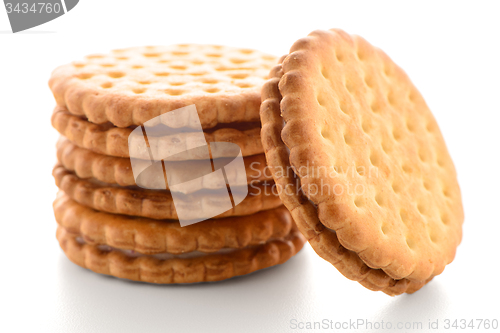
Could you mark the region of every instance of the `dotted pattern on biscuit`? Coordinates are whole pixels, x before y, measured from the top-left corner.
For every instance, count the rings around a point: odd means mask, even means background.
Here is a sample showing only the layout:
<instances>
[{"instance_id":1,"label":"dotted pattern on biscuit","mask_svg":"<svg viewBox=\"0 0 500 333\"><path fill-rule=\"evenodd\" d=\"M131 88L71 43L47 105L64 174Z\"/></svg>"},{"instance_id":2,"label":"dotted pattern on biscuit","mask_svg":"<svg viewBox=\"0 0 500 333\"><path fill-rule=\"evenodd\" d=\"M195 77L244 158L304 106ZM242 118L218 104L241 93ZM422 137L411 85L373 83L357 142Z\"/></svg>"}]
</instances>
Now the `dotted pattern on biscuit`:
<instances>
[{"instance_id":1,"label":"dotted pattern on biscuit","mask_svg":"<svg viewBox=\"0 0 500 333\"><path fill-rule=\"evenodd\" d=\"M391 296L407 293L412 293L418 290L433 278L432 277L425 281L411 281L407 279L394 280L382 270L371 268L364 263L356 253L345 248L339 241L335 232L327 228L319 221L317 207L302 193L300 180L292 170L289 160L289 152L282 140L281 135L283 124L283 120L280 115L280 107L281 95L278 88L278 82L282 75L281 64L271 70L271 79L264 85L262 95L263 101L261 106L262 132L263 145L265 149L268 166L272 173L282 202L290 212L299 229L309 242L318 255L335 266L341 274L350 279L358 282L367 288L374 291L381 291Z\"/></svg>"},{"instance_id":2,"label":"dotted pattern on biscuit","mask_svg":"<svg viewBox=\"0 0 500 333\"><path fill-rule=\"evenodd\" d=\"M424 281L440 273L454 258L456 249L461 240L463 213L460 191L454 166L436 122L424 100L405 73L384 53L360 37L351 36L340 30L314 32L294 44L283 63L283 75L278 85L282 95L281 110L286 124L282 132L283 140L290 150L290 163L298 172L305 195L318 206L319 220L327 227L336 231L338 239L343 246L357 253L368 266L383 269L390 277ZM317 191L326 185L330 187L329 191ZM325 166L335 166L334 171L326 170Z\"/></svg>"},{"instance_id":3,"label":"dotted pattern on biscuit","mask_svg":"<svg viewBox=\"0 0 500 333\"><path fill-rule=\"evenodd\" d=\"M222 123L259 121L260 90L267 77L270 69L276 62L276 57L253 50L211 45L187 45L182 45L138 47L112 51L108 54L89 55L82 60L58 67L52 73L49 84L58 105L65 107L73 114L87 117L91 122L100 124L110 122L119 127L139 125L163 113L193 104L197 107L203 128L210 128Z\"/></svg>"}]
</instances>

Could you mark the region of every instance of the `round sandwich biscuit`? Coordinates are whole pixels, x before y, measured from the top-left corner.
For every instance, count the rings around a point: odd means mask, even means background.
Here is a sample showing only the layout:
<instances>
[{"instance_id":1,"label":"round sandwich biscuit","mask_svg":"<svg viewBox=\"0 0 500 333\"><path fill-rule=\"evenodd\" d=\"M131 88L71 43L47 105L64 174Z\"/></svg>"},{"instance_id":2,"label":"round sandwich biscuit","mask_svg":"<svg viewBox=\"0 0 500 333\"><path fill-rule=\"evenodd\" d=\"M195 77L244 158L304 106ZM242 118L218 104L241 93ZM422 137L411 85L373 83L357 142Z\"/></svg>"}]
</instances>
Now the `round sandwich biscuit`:
<instances>
[{"instance_id":1,"label":"round sandwich biscuit","mask_svg":"<svg viewBox=\"0 0 500 333\"><path fill-rule=\"evenodd\" d=\"M290 211L299 229L319 256L333 264L345 277L358 282L367 288L374 291L382 291L387 294L393 296L403 293L413 293L425 285L428 281L421 282L411 281L407 279L394 280L381 269L373 269L366 265L356 253L345 248L339 241L334 230L328 229L319 221L317 207L301 192L300 181L294 173L289 161L289 152L281 138L281 133L283 126L283 120L280 115L280 105L281 97L278 87L279 79L282 75L281 66L276 66L272 73L277 77L268 81L263 88L262 118L265 125L263 129L264 146L269 149L266 156L270 164L269 167L274 177L281 200Z\"/></svg>"},{"instance_id":2,"label":"round sandwich biscuit","mask_svg":"<svg viewBox=\"0 0 500 333\"><path fill-rule=\"evenodd\" d=\"M73 172L80 178L94 178L102 182L112 184L117 184L121 186L132 186L137 185L132 170L130 159L104 155L79 147L66 138L61 137L57 144L57 157L59 162L66 169ZM243 158L248 183L272 180L272 176L267 167L264 153L259 155L247 156ZM157 189L168 189L168 185L163 178L159 181L155 176L147 177L147 174L137 180L142 188ZM216 182L211 182L205 178L200 178L200 181L196 183L191 182L189 189L189 193L205 189L218 189L227 185ZM188 173L198 166L198 161L180 162L168 162L174 164L172 169L179 172ZM238 175L234 169L229 169L225 172L229 183L236 182ZM219 161L219 165L224 164Z\"/></svg>"},{"instance_id":3,"label":"round sandwich biscuit","mask_svg":"<svg viewBox=\"0 0 500 333\"><path fill-rule=\"evenodd\" d=\"M224 123L253 122L259 120L260 90L271 68L276 62L276 57L253 50L211 45L181 44L182 45L138 47L111 51L111 53L90 55L83 60L61 66L53 71L49 84L58 105L66 108L73 114L86 117L91 122L99 124L110 122L119 127L139 125L164 113L195 103L203 130ZM175 127L174 123L165 125ZM188 128L195 124L189 123Z\"/></svg>"},{"instance_id":4,"label":"round sandwich biscuit","mask_svg":"<svg viewBox=\"0 0 500 333\"><path fill-rule=\"evenodd\" d=\"M56 107L51 118L52 126L61 134L66 137L77 146L87 149L100 154L119 157L130 157L129 146L129 137L135 128L135 126L121 128L114 126L110 123L102 124L94 124L81 117L70 114L64 107ZM236 144L240 147L242 156L248 156L262 154L263 150L260 135L260 122L251 122L249 123L232 124L226 127L218 126L204 132L206 142L228 142ZM161 147L161 143L176 140L185 142L189 142L191 137L193 137L193 132L182 132L184 133L174 134L159 137L149 136L149 143L154 153ZM144 151L138 150L133 152L133 157L138 158L149 159L149 155ZM134 149L137 147L131 146L130 148ZM193 160L198 157L192 156Z\"/></svg>"},{"instance_id":5,"label":"round sandwich biscuit","mask_svg":"<svg viewBox=\"0 0 500 333\"><path fill-rule=\"evenodd\" d=\"M224 248L243 248L264 243L270 240L283 238L291 232L294 223L287 209L283 206L250 215L217 219L211 219L187 226L181 227L178 220L159 220L101 212L80 204L70 198L61 190L53 204L54 215L58 225L73 234L78 234L87 244L94 245L104 244L113 247L137 252L143 254L155 254L162 253L179 254L195 251L209 253L218 251Z\"/></svg>"},{"instance_id":6,"label":"round sandwich biscuit","mask_svg":"<svg viewBox=\"0 0 500 333\"><path fill-rule=\"evenodd\" d=\"M58 227L56 235L60 245L66 255L73 263L98 273L136 281L161 284L174 284L219 281L233 277L248 274L266 268L284 263L301 250L306 241L294 224L289 233L282 238L272 239L264 243L240 248L225 248L212 253L193 251L180 254L160 253L149 255L113 247L105 244L93 245L89 244L78 234L72 233L62 227Z\"/></svg>"},{"instance_id":7,"label":"round sandwich biscuit","mask_svg":"<svg viewBox=\"0 0 500 333\"><path fill-rule=\"evenodd\" d=\"M404 72L381 51L357 36L351 36L340 30L314 32L293 44L289 55L282 58L282 64L273 69L272 78L263 89L263 103L261 107L262 138L268 164L272 172L283 202L291 212L299 227L318 254L333 264L346 276L361 283L372 290L382 290L391 295L415 291L444 270L445 265L452 261L461 238L463 211L455 170L436 122L422 97Z\"/></svg>"},{"instance_id":8,"label":"round sandwich biscuit","mask_svg":"<svg viewBox=\"0 0 500 333\"><path fill-rule=\"evenodd\" d=\"M178 219L172 195L168 190L149 190L140 188L136 186L122 187L116 185L104 183L94 179L82 179L60 165L56 165L53 170L53 175L56 185L70 197L77 202L100 211L112 213L146 217L156 219ZM278 195L272 183L257 183L248 185L248 194L242 202L225 212L214 217L211 207L217 208L220 202L224 204L226 196L211 195L204 191L200 191L184 195L181 199L176 200L176 205L188 206L193 215L188 217L184 216L184 219L190 219L249 215L264 210L275 208L282 204Z\"/></svg>"}]
</instances>

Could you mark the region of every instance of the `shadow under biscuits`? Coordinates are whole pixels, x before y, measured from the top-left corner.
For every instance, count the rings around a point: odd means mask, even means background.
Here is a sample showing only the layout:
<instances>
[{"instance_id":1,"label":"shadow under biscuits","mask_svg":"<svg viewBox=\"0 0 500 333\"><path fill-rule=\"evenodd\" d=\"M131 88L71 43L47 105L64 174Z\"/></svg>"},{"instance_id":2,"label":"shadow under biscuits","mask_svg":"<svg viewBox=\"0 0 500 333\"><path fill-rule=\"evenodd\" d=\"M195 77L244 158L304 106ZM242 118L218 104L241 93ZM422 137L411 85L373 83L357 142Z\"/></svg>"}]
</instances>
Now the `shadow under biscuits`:
<instances>
[{"instance_id":1,"label":"shadow under biscuits","mask_svg":"<svg viewBox=\"0 0 500 333\"><path fill-rule=\"evenodd\" d=\"M204 328L212 328L235 325L254 325L253 320L275 316L277 310L288 312L295 311L297 307L304 307L303 312L311 306L303 303L297 290L307 290L309 281L301 276L311 260L307 251L300 251L297 255L282 264L249 274L217 282L176 285L159 285L128 281L94 273L72 263L61 252L58 268L57 280L59 288L58 303L63 305L57 316L61 318L72 318L72 324L84 330L88 328L103 327L111 321L116 331L138 331L146 325L149 332L160 331L208 331ZM284 307L290 307L287 311Z\"/></svg>"},{"instance_id":2,"label":"shadow under biscuits","mask_svg":"<svg viewBox=\"0 0 500 333\"><path fill-rule=\"evenodd\" d=\"M438 279L435 279L420 289L418 293L410 294L404 294L398 297L392 299L390 303L374 315L374 322L383 320L387 322L398 323L409 323L414 324L421 323L423 331L430 330L428 326L430 321L445 318L449 308L449 299ZM416 330L417 326L410 328Z\"/></svg>"}]
</instances>

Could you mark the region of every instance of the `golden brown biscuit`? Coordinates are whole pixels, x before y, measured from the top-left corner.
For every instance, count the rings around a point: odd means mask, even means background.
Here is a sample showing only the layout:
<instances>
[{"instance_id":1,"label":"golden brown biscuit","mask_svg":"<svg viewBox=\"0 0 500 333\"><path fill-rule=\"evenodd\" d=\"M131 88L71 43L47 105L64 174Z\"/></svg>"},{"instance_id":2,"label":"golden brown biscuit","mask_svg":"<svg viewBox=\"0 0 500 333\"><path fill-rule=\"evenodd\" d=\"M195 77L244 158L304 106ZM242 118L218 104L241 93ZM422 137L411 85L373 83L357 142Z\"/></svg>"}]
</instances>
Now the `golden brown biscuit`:
<instances>
[{"instance_id":1,"label":"golden brown biscuit","mask_svg":"<svg viewBox=\"0 0 500 333\"><path fill-rule=\"evenodd\" d=\"M305 239L295 227L284 237L280 239L274 239L262 244L236 249L228 249L211 254L196 253L176 255L163 254L159 255L140 255L107 246L91 245L81 241L78 234L72 234L62 227L58 227L56 235L60 245L68 258L77 265L99 273L136 281L164 284L206 282L224 280L235 276L244 275L262 269L284 263L299 251L303 246Z\"/></svg>"},{"instance_id":2,"label":"golden brown biscuit","mask_svg":"<svg viewBox=\"0 0 500 333\"><path fill-rule=\"evenodd\" d=\"M281 138L281 133L283 126L283 121L280 115L280 105L281 97L278 87L278 82L282 75L281 66L276 66L271 73L275 78L270 80L264 85L262 93L263 101L261 108L261 114L263 125L262 133L263 143L266 150L266 157L275 180L281 200L290 211L299 229L309 242L313 248L321 257L334 265L343 275L352 280L357 281L368 289L376 291L380 290L389 295L393 296L406 292L411 293L421 288L426 283L420 282L411 282L407 279L395 280L388 276L383 270L370 268L362 261L356 253L347 249L340 244L334 231L323 226L319 220L317 208L302 192L300 188L300 182L290 166L288 150Z\"/></svg>"},{"instance_id":3,"label":"golden brown biscuit","mask_svg":"<svg viewBox=\"0 0 500 333\"><path fill-rule=\"evenodd\" d=\"M125 187L103 183L93 179L81 179L60 165L56 165L53 170L53 174L56 185L71 198L79 203L98 210L111 213L146 217L156 219L178 219L172 196L168 190L148 190L133 186ZM213 218L248 215L264 210L280 207L281 202L272 184L255 183L248 186L248 196L237 206ZM185 204L192 206L193 218L202 218L199 214L204 213L208 219L213 217L210 207L225 199L202 192L195 192L185 196Z\"/></svg>"},{"instance_id":4,"label":"golden brown biscuit","mask_svg":"<svg viewBox=\"0 0 500 333\"><path fill-rule=\"evenodd\" d=\"M434 119L423 100L404 73L384 54L359 37L352 37L339 30L315 32L294 44L289 55L283 58L283 71L280 65L271 71L274 77L263 88L263 103L261 107L262 137L268 163L279 189L282 200L290 210L300 229L320 256L331 262L348 278L359 281L369 289L380 290L392 295L415 291L443 270L445 264L451 262L460 239L463 216L459 190L454 169ZM425 129L419 124L405 130L403 126L395 127L397 139L387 135L388 128L408 117L421 117L427 121ZM390 96L390 103L373 97ZM377 168L376 177L368 173L371 167ZM400 100L401 95L407 97L413 101L407 103ZM366 192L353 192L357 185L361 186ZM390 73L391 79L384 78L384 68ZM443 193L440 187L444 184L448 186ZM324 187L330 187L330 193L325 193ZM434 214L440 208L445 212ZM433 156L423 156L430 151ZM421 214L413 214L415 209Z\"/></svg>"},{"instance_id":5,"label":"golden brown biscuit","mask_svg":"<svg viewBox=\"0 0 500 333\"><path fill-rule=\"evenodd\" d=\"M110 156L99 154L83 148L79 148L66 138L61 137L57 144L57 156L59 161L66 170L74 172L79 178L94 178L102 182L124 186L132 186L137 184L132 171L130 159ZM247 156L243 158L248 183L261 181L272 180L272 176L266 167L266 162L264 153L259 155ZM155 177L142 177L140 185L144 188L157 189L165 189L165 184L164 178L160 183ZM194 192L203 189L215 189L220 188L220 184L207 182L206 180L200 178L200 183L189 189ZM188 163L184 162L168 162L177 165L171 170L176 170L188 172L197 165L197 161L192 161ZM225 172L229 182L237 177L235 170L230 169ZM186 167L181 167L184 163ZM168 182L166 188L168 190Z\"/></svg>"},{"instance_id":6,"label":"golden brown biscuit","mask_svg":"<svg viewBox=\"0 0 500 333\"><path fill-rule=\"evenodd\" d=\"M159 220L100 212L80 204L71 199L63 192L59 192L57 197L53 204L55 218L58 224L69 232L81 236L86 243L93 245L104 244L125 250L131 250L143 254L155 254L162 253L179 254L195 251L210 253L218 251L224 248L242 248L263 243L273 239L279 239L285 237L292 229L294 224L289 212L284 206L245 216L206 220L189 226L181 227L177 220Z\"/></svg>"},{"instance_id":7,"label":"golden brown biscuit","mask_svg":"<svg viewBox=\"0 0 500 333\"><path fill-rule=\"evenodd\" d=\"M49 84L58 105L65 107L72 113L79 116L84 116L94 123L101 124L108 122L120 127L139 125L162 114L195 103L204 129L213 127L221 123L250 122L259 121L260 90L271 68L276 63L276 58L258 51L220 46L187 44L183 45L140 47L112 51L108 54L86 56L84 60L61 66L53 71Z\"/></svg>"},{"instance_id":8,"label":"golden brown biscuit","mask_svg":"<svg viewBox=\"0 0 500 333\"><path fill-rule=\"evenodd\" d=\"M91 123L85 119L71 114L65 109L60 107L56 107L51 117L52 126L60 133L78 146L100 154L119 157L130 157L128 142L129 136L135 127L120 128L116 127L109 123L100 125ZM217 126L204 132L205 138L207 142L229 142L237 144L240 148L243 156L249 156L263 153L262 143L260 137L260 122L254 123L230 124L226 127ZM150 139L151 147L157 150L159 138L152 136ZM189 132L180 134L175 136L180 140L188 140L190 135ZM137 158L142 157L146 159L150 158L139 151L133 155ZM173 138L174 134L162 139Z\"/></svg>"}]
</instances>

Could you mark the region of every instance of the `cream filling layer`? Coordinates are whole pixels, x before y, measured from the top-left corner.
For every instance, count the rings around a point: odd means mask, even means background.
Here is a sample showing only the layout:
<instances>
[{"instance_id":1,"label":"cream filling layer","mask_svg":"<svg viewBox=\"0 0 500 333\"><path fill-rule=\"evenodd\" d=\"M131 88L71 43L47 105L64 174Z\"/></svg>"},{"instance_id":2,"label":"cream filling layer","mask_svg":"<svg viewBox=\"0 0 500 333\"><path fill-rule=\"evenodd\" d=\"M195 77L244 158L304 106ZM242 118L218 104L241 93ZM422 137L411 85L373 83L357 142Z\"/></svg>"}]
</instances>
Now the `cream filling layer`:
<instances>
[{"instance_id":1,"label":"cream filling layer","mask_svg":"<svg viewBox=\"0 0 500 333\"><path fill-rule=\"evenodd\" d=\"M212 252L208 252L194 251L178 254L167 253L147 254L143 254L133 250L129 250L116 248L105 244L101 244L96 246L100 250L105 252L109 252L114 251L119 252L131 258L145 257L149 257L154 258L161 260L176 259L183 259L196 258L203 257L208 255L225 254L229 254L240 250L252 248L256 247L256 245L252 246L247 246L239 249L235 248L223 248L217 251ZM77 236L75 239L77 243L82 244L88 244L81 236ZM267 242L272 241L276 239L269 239ZM261 243L264 244L265 242Z\"/></svg>"}]
</instances>

